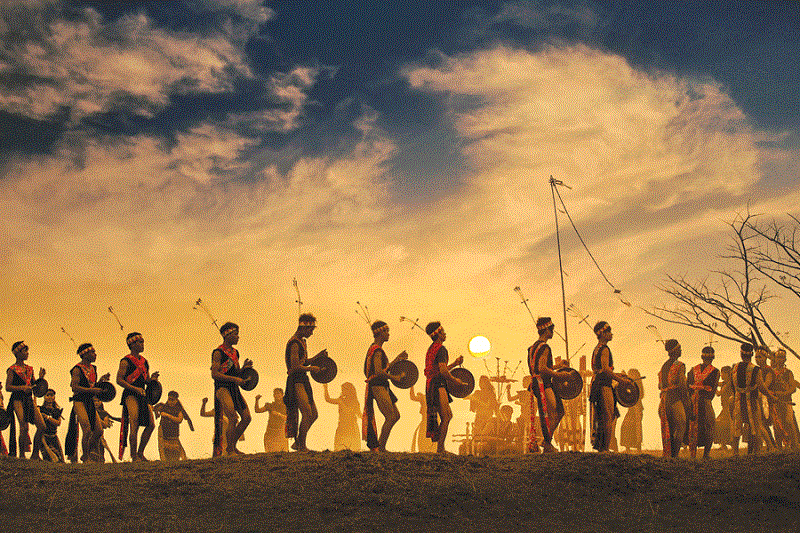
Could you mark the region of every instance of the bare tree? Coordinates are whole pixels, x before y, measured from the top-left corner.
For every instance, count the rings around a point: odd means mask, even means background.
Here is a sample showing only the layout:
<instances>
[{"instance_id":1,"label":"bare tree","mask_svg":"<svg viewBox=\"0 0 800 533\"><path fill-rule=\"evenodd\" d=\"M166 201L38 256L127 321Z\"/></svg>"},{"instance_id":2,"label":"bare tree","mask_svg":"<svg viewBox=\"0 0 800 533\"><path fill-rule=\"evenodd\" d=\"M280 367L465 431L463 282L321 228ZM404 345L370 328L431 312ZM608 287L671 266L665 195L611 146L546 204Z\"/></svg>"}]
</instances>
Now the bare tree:
<instances>
[{"instance_id":1,"label":"bare tree","mask_svg":"<svg viewBox=\"0 0 800 533\"><path fill-rule=\"evenodd\" d=\"M796 357L800 358L797 351L786 342L786 334L776 331L767 314L767 303L775 296L768 290L768 283L774 282L792 291L800 298L800 255L795 247L795 230L788 234L785 227L774 224L763 227L757 219L758 215L739 215L729 225L733 232L733 242L722 257L731 263L732 269L710 271L717 279L710 282L708 278L697 281L691 280L684 276L668 275L664 284L657 287L677 301L676 307L658 306L647 313L665 322L686 326L711 333L735 342L748 342L758 345L778 344Z\"/></svg>"}]
</instances>

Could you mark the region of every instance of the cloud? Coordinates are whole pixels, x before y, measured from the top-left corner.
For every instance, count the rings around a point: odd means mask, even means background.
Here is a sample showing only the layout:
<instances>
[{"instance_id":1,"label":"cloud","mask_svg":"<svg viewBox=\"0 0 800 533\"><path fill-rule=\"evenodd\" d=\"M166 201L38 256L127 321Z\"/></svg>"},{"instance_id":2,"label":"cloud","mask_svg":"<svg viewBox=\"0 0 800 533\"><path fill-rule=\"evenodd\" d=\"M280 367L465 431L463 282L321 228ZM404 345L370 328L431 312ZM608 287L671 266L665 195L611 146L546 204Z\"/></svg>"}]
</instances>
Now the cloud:
<instances>
[{"instance_id":1,"label":"cloud","mask_svg":"<svg viewBox=\"0 0 800 533\"><path fill-rule=\"evenodd\" d=\"M6 111L42 120L65 106L71 109L73 122L86 116L122 108L148 117L168 103L170 95L191 92L217 92L230 91L236 76L252 77L241 51L223 35L200 37L156 28L144 14L126 15L111 23L105 23L97 12L87 9L79 19L58 18L50 11L35 13L31 20L25 21L19 11L5 9L2 13L4 22L3 41L3 74L11 81L9 90L0 93L0 106Z\"/></svg>"}]
</instances>

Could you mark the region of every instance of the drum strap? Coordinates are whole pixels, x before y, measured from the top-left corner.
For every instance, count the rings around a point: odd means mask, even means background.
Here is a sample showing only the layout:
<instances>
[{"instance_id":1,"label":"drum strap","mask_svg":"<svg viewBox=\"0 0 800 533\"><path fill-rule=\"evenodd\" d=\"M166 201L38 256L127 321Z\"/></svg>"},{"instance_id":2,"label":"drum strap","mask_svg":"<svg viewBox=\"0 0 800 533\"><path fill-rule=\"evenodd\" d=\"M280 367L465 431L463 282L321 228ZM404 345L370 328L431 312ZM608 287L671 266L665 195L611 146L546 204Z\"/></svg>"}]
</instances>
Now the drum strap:
<instances>
[{"instance_id":1,"label":"drum strap","mask_svg":"<svg viewBox=\"0 0 800 533\"><path fill-rule=\"evenodd\" d=\"M233 367L234 368L239 369L238 352L235 348L226 346L225 344L221 344L217 349L224 353L228 358L221 364L220 369L221 374L227 374L229 370Z\"/></svg>"},{"instance_id":2,"label":"drum strap","mask_svg":"<svg viewBox=\"0 0 800 533\"><path fill-rule=\"evenodd\" d=\"M26 365L19 365L15 364L10 367L18 375L24 380L26 385L30 386L32 381L33 375L33 367Z\"/></svg>"},{"instance_id":3,"label":"drum strap","mask_svg":"<svg viewBox=\"0 0 800 533\"><path fill-rule=\"evenodd\" d=\"M89 388L94 387L97 381L97 377L96 368L94 365L84 365L83 363L79 363L75 366L77 366L81 369L89 384Z\"/></svg>"},{"instance_id":4,"label":"drum strap","mask_svg":"<svg viewBox=\"0 0 800 533\"><path fill-rule=\"evenodd\" d=\"M136 368L125 378L127 382L132 384L137 380L139 376L143 376L146 382L149 378L149 375L146 360L143 356L137 357L133 354L129 354L124 357Z\"/></svg>"}]
</instances>

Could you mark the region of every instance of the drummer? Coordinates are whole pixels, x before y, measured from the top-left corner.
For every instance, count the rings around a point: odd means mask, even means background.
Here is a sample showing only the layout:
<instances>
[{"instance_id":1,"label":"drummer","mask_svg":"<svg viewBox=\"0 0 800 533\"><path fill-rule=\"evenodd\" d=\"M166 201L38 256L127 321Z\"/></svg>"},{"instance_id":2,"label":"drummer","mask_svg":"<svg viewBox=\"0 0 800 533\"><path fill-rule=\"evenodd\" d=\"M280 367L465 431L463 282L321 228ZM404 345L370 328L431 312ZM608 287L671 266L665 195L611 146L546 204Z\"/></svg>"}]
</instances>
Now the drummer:
<instances>
[{"instance_id":1,"label":"drummer","mask_svg":"<svg viewBox=\"0 0 800 533\"><path fill-rule=\"evenodd\" d=\"M73 407L70 417L68 430L65 442L65 455L75 462L77 455L78 425L83 432L81 461L85 462L89 461L98 462L99 458L94 451L102 434L102 422L95 408L94 397L104 391L96 386L98 382L106 381L111 377L109 372L97 380L97 367L93 364L97 357L94 347L89 343L85 343L78 346L77 352L81 359L70 371Z\"/></svg>"},{"instance_id":2,"label":"drummer","mask_svg":"<svg viewBox=\"0 0 800 533\"><path fill-rule=\"evenodd\" d=\"M19 445L19 456L24 458L26 452L30 451L29 423L35 424L38 430L43 431L46 426L40 411L33 398L33 388L38 380L33 379L34 368L24 362L28 359L29 347L22 341L16 341L11 348L16 360L15 364L9 367L7 371L6 390L10 391L9 409L15 413L20 426ZM17 446L15 432L14 417L11 421L10 448L10 456L16 456ZM44 378L45 370L40 367L39 380Z\"/></svg>"},{"instance_id":3,"label":"drummer","mask_svg":"<svg viewBox=\"0 0 800 533\"><path fill-rule=\"evenodd\" d=\"M142 334L135 332L127 334L126 342L131 352L121 359L116 379L117 384L122 387L122 419L120 430L120 439L119 458L123 459L129 431L130 450L132 461L147 461L144 455L144 450L155 427L154 416L146 395L145 388L152 381L157 381L159 372L155 372L151 375L149 371L149 363L142 354L144 350L144 340ZM137 436L139 427L143 427L140 441L137 448Z\"/></svg>"},{"instance_id":4,"label":"drummer","mask_svg":"<svg viewBox=\"0 0 800 533\"><path fill-rule=\"evenodd\" d=\"M285 361L287 369L287 381L285 390L284 401L287 409L286 430L286 437L294 440L291 448L297 451L308 451L306 444L307 434L311 426L316 420L318 415L309 378L306 372L320 372L320 367L308 364L306 339L312 335L316 327L316 319L311 313L304 313L299 316L298 326L294 334L287 343L285 353ZM323 350L314 357L327 356L327 350ZM302 418L299 422L298 409Z\"/></svg>"},{"instance_id":5,"label":"drummer","mask_svg":"<svg viewBox=\"0 0 800 533\"><path fill-rule=\"evenodd\" d=\"M394 375L389 373L390 367L399 361L408 359L407 353L403 350L390 364L383 348L383 344L389 339L389 325L383 321L376 321L371 324L374 341L368 350L364 365L364 371L367 383L366 387L364 417L362 423L362 436L370 450L386 452L386 445L392 427L398 422L400 415L396 406L397 398L390 388L389 379L395 380L402 379L404 374ZM377 404L384 417L384 421L379 438L377 434L373 399Z\"/></svg>"},{"instance_id":6,"label":"drummer","mask_svg":"<svg viewBox=\"0 0 800 533\"><path fill-rule=\"evenodd\" d=\"M612 327L605 321L600 321L592 328L599 341L593 352L591 362L591 367L594 374L589 399L592 409L592 434L591 441L594 448L601 452L608 451L614 439L616 421L619 416L616 397L612 385L614 380L618 382L629 379L623 374L614 372L613 359L608 343L613 339Z\"/></svg>"},{"instance_id":7,"label":"drummer","mask_svg":"<svg viewBox=\"0 0 800 533\"><path fill-rule=\"evenodd\" d=\"M535 343L528 348L528 364L532 379L531 389L537 403L543 438L543 453L552 453L558 451L550 442L565 412L562 400L552 386L552 379L558 377L558 370L568 366L567 361L561 361L555 368L553 363L552 350L546 342L553 337L554 325L550 317L539 317L536 324L539 338Z\"/></svg>"},{"instance_id":8,"label":"drummer","mask_svg":"<svg viewBox=\"0 0 800 533\"><path fill-rule=\"evenodd\" d=\"M212 362L211 373L214 381L215 393L214 401L215 425L213 445L213 456L232 455L242 455L236 445L251 421L251 414L248 406L241 393L240 386L245 382L239 375L243 369L252 367L252 361L246 358L240 366L238 350L234 346L239 342L239 325L228 321L220 329L220 333L223 338L223 343L212 351ZM225 437L226 449L221 447L221 436L223 429L223 416L228 419L228 425Z\"/></svg>"},{"instance_id":9,"label":"drummer","mask_svg":"<svg viewBox=\"0 0 800 533\"><path fill-rule=\"evenodd\" d=\"M453 415L449 404L452 400L448 387L452 385L463 387L465 383L452 375L450 370L463 363L463 356L459 356L453 363L448 364L449 357L447 349L442 345L446 338L446 333L440 322L436 321L428 324L425 330L433 341L426 354L425 375L427 379L426 384L426 397L428 418L426 435L437 444L437 453L445 453L444 447L448 427Z\"/></svg>"}]
</instances>

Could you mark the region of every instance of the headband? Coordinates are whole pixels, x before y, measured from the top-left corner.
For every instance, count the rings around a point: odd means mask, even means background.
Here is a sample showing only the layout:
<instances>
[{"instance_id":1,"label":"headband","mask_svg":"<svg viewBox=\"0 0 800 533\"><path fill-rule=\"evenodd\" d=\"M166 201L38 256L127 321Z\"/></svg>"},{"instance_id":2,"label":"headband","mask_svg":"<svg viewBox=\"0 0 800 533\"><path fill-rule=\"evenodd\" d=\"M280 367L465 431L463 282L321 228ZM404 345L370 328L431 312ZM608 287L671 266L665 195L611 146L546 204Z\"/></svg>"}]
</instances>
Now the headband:
<instances>
[{"instance_id":1,"label":"headband","mask_svg":"<svg viewBox=\"0 0 800 533\"><path fill-rule=\"evenodd\" d=\"M430 334L430 337L433 338L437 337L443 330L443 326L440 325L437 329Z\"/></svg>"},{"instance_id":2,"label":"headband","mask_svg":"<svg viewBox=\"0 0 800 533\"><path fill-rule=\"evenodd\" d=\"M374 330L373 329L373 334L376 335L380 333L389 329L389 325L388 324L384 324L384 325Z\"/></svg>"},{"instance_id":3,"label":"headband","mask_svg":"<svg viewBox=\"0 0 800 533\"><path fill-rule=\"evenodd\" d=\"M299 322L299 326L304 327L315 327L316 321L314 320L310 320L312 321L301 321Z\"/></svg>"},{"instance_id":4,"label":"headband","mask_svg":"<svg viewBox=\"0 0 800 533\"><path fill-rule=\"evenodd\" d=\"M127 341L127 345L129 346L136 342L144 340L142 335L134 335L136 336L130 337Z\"/></svg>"},{"instance_id":5,"label":"headband","mask_svg":"<svg viewBox=\"0 0 800 533\"><path fill-rule=\"evenodd\" d=\"M607 323L606 325L599 329L596 333L596 334L600 334L604 332L609 329L610 329L610 324Z\"/></svg>"},{"instance_id":6,"label":"headband","mask_svg":"<svg viewBox=\"0 0 800 533\"><path fill-rule=\"evenodd\" d=\"M238 326L231 326L221 331L221 335L224 337L234 330L238 330Z\"/></svg>"},{"instance_id":7,"label":"headband","mask_svg":"<svg viewBox=\"0 0 800 533\"><path fill-rule=\"evenodd\" d=\"M22 342L17 347L12 350L12 353L16 354L20 352L21 352L22 349L27 347L27 345Z\"/></svg>"},{"instance_id":8,"label":"headband","mask_svg":"<svg viewBox=\"0 0 800 533\"><path fill-rule=\"evenodd\" d=\"M537 325L537 329L540 333L541 332L549 328L554 326L553 322L550 320L545 323L540 325Z\"/></svg>"},{"instance_id":9,"label":"headband","mask_svg":"<svg viewBox=\"0 0 800 533\"><path fill-rule=\"evenodd\" d=\"M90 351L94 351L94 347L90 345L91 346L88 346L79 352L78 355L81 356L86 353Z\"/></svg>"}]
</instances>

